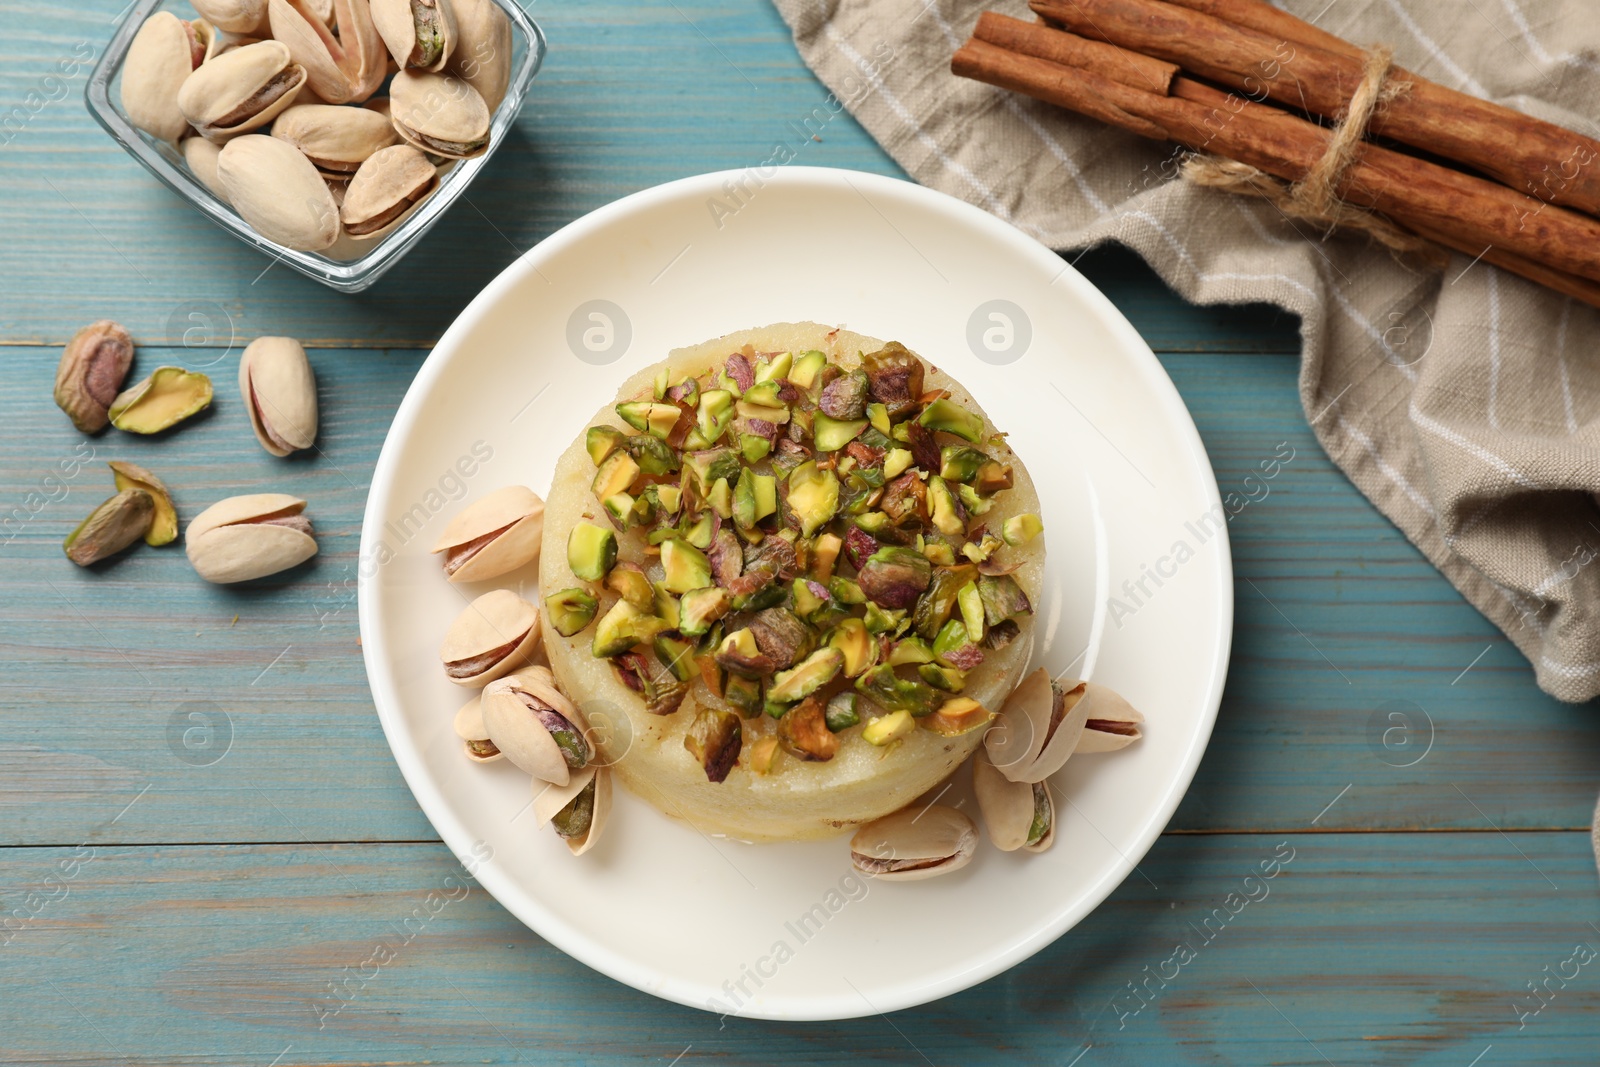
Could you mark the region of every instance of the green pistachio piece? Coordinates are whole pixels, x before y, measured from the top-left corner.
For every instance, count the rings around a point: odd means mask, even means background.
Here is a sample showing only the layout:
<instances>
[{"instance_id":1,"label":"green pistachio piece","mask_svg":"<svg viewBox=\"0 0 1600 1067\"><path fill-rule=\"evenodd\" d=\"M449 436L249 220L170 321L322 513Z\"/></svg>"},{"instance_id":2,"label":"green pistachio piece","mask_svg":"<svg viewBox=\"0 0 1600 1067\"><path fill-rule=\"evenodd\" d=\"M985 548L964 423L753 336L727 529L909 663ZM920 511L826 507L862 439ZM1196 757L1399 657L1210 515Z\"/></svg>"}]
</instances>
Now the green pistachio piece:
<instances>
[{"instance_id":1,"label":"green pistachio piece","mask_svg":"<svg viewBox=\"0 0 1600 1067\"><path fill-rule=\"evenodd\" d=\"M713 530L714 526L713 517L708 513L703 513L688 525L683 534L683 540L694 547L703 550L709 549L714 535Z\"/></svg>"},{"instance_id":2,"label":"green pistachio piece","mask_svg":"<svg viewBox=\"0 0 1600 1067\"><path fill-rule=\"evenodd\" d=\"M954 550L949 544L941 541L924 542L922 550L923 555L933 564L941 566L953 566L955 562Z\"/></svg>"},{"instance_id":3,"label":"green pistachio piece","mask_svg":"<svg viewBox=\"0 0 1600 1067\"><path fill-rule=\"evenodd\" d=\"M643 611L655 611L655 592L648 578L643 571L632 563L621 563L614 567L605 579L605 587Z\"/></svg>"},{"instance_id":4,"label":"green pistachio piece","mask_svg":"<svg viewBox=\"0 0 1600 1067\"><path fill-rule=\"evenodd\" d=\"M681 508L682 492L679 486L660 485L655 487L657 503L662 511L669 515L676 515Z\"/></svg>"},{"instance_id":5,"label":"green pistachio piece","mask_svg":"<svg viewBox=\"0 0 1600 1067\"><path fill-rule=\"evenodd\" d=\"M659 476L673 473L679 470L680 463L678 455L662 438L647 433L626 438L625 446L636 462L642 472L648 475Z\"/></svg>"},{"instance_id":6,"label":"green pistachio piece","mask_svg":"<svg viewBox=\"0 0 1600 1067\"><path fill-rule=\"evenodd\" d=\"M760 681L730 673L724 685L723 696L729 703L738 708L743 717L749 718L760 714L763 704L762 690Z\"/></svg>"},{"instance_id":7,"label":"green pistachio piece","mask_svg":"<svg viewBox=\"0 0 1600 1067\"><path fill-rule=\"evenodd\" d=\"M985 626L985 604L981 596L977 581L968 581L957 593L957 603L969 641L976 642L983 640Z\"/></svg>"},{"instance_id":8,"label":"green pistachio piece","mask_svg":"<svg viewBox=\"0 0 1600 1067\"><path fill-rule=\"evenodd\" d=\"M818 468L814 461L807 460L789 475L787 505L802 536L808 537L834 517L839 505L840 488L838 479L832 471Z\"/></svg>"},{"instance_id":9,"label":"green pistachio piece","mask_svg":"<svg viewBox=\"0 0 1600 1067\"><path fill-rule=\"evenodd\" d=\"M848 605L858 605L867 603L867 598L865 593L857 582L843 576L834 576L828 583L828 588L831 596L841 603Z\"/></svg>"},{"instance_id":10,"label":"green pistachio piece","mask_svg":"<svg viewBox=\"0 0 1600 1067\"><path fill-rule=\"evenodd\" d=\"M776 672L766 694L768 703L791 704L804 698L837 675L844 661L844 654L837 647L824 647L816 651L790 670Z\"/></svg>"},{"instance_id":11,"label":"green pistachio piece","mask_svg":"<svg viewBox=\"0 0 1600 1067\"><path fill-rule=\"evenodd\" d=\"M615 564L617 556L617 542L612 530L585 522L575 524L568 538L567 554L569 566L575 576L583 580L601 581Z\"/></svg>"},{"instance_id":12,"label":"green pistachio piece","mask_svg":"<svg viewBox=\"0 0 1600 1067\"><path fill-rule=\"evenodd\" d=\"M667 590L673 593L684 593L713 584L710 565L705 553L682 538L674 538L661 543L661 561L664 573L664 583Z\"/></svg>"},{"instance_id":13,"label":"green pistachio piece","mask_svg":"<svg viewBox=\"0 0 1600 1067\"><path fill-rule=\"evenodd\" d=\"M1026 544L1043 531L1042 522L1037 514L1027 513L1013 516L1005 520L1002 527L1002 536L1008 545L1017 546Z\"/></svg>"},{"instance_id":14,"label":"green pistachio piece","mask_svg":"<svg viewBox=\"0 0 1600 1067\"><path fill-rule=\"evenodd\" d=\"M169 491L159 478L140 466L122 461L110 461L108 465L113 472L115 486L118 490L141 489L149 493L154 498L155 510L149 529L143 536L146 544L156 547L170 543L177 537L178 529L177 514Z\"/></svg>"},{"instance_id":15,"label":"green pistachio piece","mask_svg":"<svg viewBox=\"0 0 1600 1067\"><path fill-rule=\"evenodd\" d=\"M962 516L961 506L949 486L942 477L934 476L929 479L928 488L928 501L932 524L939 532L952 537L963 537L966 531L966 523Z\"/></svg>"},{"instance_id":16,"label":"green pistachio piece","mask_svg":"<svg viewBox=\"0 0 1600 1067\"><path fill-rule=\"evenodd\" d=\"M77 565L86 567L119 553L147 534L156 512L156 503L153 495L140 487L123 490L101 504L68 535L63 545L66 556Z\"/></svg>"},{"instance_id":17,"label":"green pistachio piece","mask_svg":"<svg viewBox=\"0 0 1600 1067\"><path fill-rule=\"evenodd\" d=\"M593 620L598 608L598 600L581 588L574 587L551 594L544 599L552 626L564 637L570 637L580 632Z\"/></svg>"},{"instance_id":18,"label":"green pistachio piece","mask_svg":"<svg viewBox=\"0 0 1600 1067\"><path fill-rule=\"evenodd\" d=\"M775 380L758 378L758 383L746 390L742 398L744 404L757 407L780 408L785 406L779 395L781 386L779 382Z\"/></svg>"},{"instance_id":19,"label":"green pistachio piece","mask_svg":"<svg viewBox=\"0 0 1600 1067\"><path fill-rule=\"evenodd\" d=\"M930 714L942 704L942 698L934 689L920 680L902 678L896 675L892 665L882 664L867 671L855 681L855 690L890 711L905 711L918 718Z\"/></svg>"},{"instance_id":20,"label":"green pistachio piece","mask_svg":"<svg viewBox=\"0 0 1600 1067\"><path fill-rule=\"evenodd\" d=\"M602 505L618 530L625 532L632 524L638 500L626 492L619 492L603 499Z\"/></svg>"},{"instance_id":21,"label":"green pistachio piece","mask_svg":"<svg viewBox=\"0 0 1600 1067\"><path fill-rule=\"evenodd\" d=\"M898 710L872 720L862 729L862 738L871 744L881 747L889 745L910 734L916 728L911 712L904 710Z\"/></svg>"},{"instance_id":22,"label":"green pistachio piece","mask_svg":"<svg viewBox=\"0 0 1600 1067\"><path fill-rule=\"evenodd\" d=\"M898 476L911 467L914 461L914 455L910 450L901 448L892 448L886 453L882 470L885 479L892 479Z\"/></svg>"},{"instance_id":23,"label":"green pistachio piece","mask_svg":"<svg viewBox=\"0 0 1600 1067\"><path fill-rule=\"evenodd\" d=\"M1048 792L1048 784L1044 782L1037 782L1032 784L1034 812L1025 843L1028 847L1036 845L1050 833L1054 816L1054 806Z\"/></svg>"},{"instance_id":24,"label":"green pistachio piece","mask_svg":"<svg viewBox=\"0 0 1600 1067\"><path fill-rule=\"evenodd\" d=\"M843 448L862 433L869 426L866 419L839 420L834 419L819 411L813 415L813 435L816 449L821 452L833 452Z\"/></svg>"},{"instance_id":25,"label":"green pistachio piece","mask_svg":"<svg viewBox=\"0 0 1600 1067\"><path fill-rule=\"evenodd\" d=\"M978 492L987 496L1013 487L1014 475L1012 467L990 458L980 466L972 482L973 488Z\"/></svg>"},{"instance_id":26,"label":"green pistachio piece","mask_svg":"<svg viewBox=\"0 0 1600 1067\"><path fill-rule=\"evenodd\" d=\"M796 386L802 389L810 389L818 373L827 361L825 354L817 350L811 350L802 354L793 364L787 374L787 379Z\"/></svg>"},{"instance_id":27,"label":"green pistachio piece","mask_svg":"<svg viewBox=\"0 0 1600 1067\"><path fill-rule=\"evenodd\" d=\"M741 455L746 463L755 464L767 456L771 450L771 442L767 437L748 434L741 434L739 439Z\"/></svg>"},{"instance_id":28,"label":"green pistachio piece","mask_svg":"<svg viewBox=\"0 0 1600 1067\"><path fill-rule=\"evenodd\" d=\"M925 663L918 666L918 675L932 687L945 692L958 693L964 688L966 675L962 670L933 663Z\"/></svg>"},{"instance_id":29,"label":"green pistachio piece","mask_svg":"<svg viewBox=\"0 0 1600 1067\"><path fill-rule=\"evenodd\" d=\"M586 451L597 467L610 455L619 448L623 447L627 437L622 431L610 426L594 426L587 430L585 440Z\"/></svg>"},{"instance_id":30,"label":"green pistachio piece","mask_svg":"<svg viewBox=\"0 0 1600 1067\"><path fill-rule=\"evenodd\" d=\"M697 409L697 429L706 442L714 442L721 438L734 416L733 393L725 389L716 389L702 392Z\"/></svg>"},{"instance_id":31,"label":"green pistachio piece","mask_svg":"<svg viewBox=\"0 0 1600 1067\"><path fill-rule=\"evenodd\" d=\"M886 404L874 402L867 405L866 413L872 427L880 433L886 435L891 433L892 423Z\"/></svg>"},{"instance_id":32,"label":"green pistachio piece","mask_svg":"<svg viewBox=\"0 0 1600 1067\"><path fill-rule=\"evenodd\" d=\"M929 586L934 573L930 562L914 549L890 545L880 548L864 561L857 577L858 583L868 598L880 606L891 609L907 609L912 607Z\"/></svg>"},{"instance_id":33,"label":"green pistachio piece","mask_svg":"<svg viewBox=\"0 0 1600 1067\"><path fill-rule=\"evenodd\" d=\"M990 461L989 457L983 452L965 445L945 445L941 450L941 464L939 475L947 481L964 483L971 481L985 463Z\"/></svg>"},{"instance_id":34,"label":"green pistachio piece","mask_svg":"<svg viewBox=\"0 0 1600 1067\"><path fill-rule=\"evenodd\" d=\"M663 365L658 371L653 382L653 395L656 401L664 400L669 385L670 375L670 367Z\"/></svg>"},{"instance_id":35,"label":"green pistachio piece","mask_svg":"<svg viewBox=\"0 0 1600 1067\"><path fill-rule=\"evenodd\" d=\"M682 413L676 405L651 401L639 401L617 404L616 409L618 414L627 424L640 431L664 439L669 436Z\"/></svg>"},{"instance_id":36,"label":"green pistachio piece","mask_svg":"<svg viewBox=\"0 0 1600 1067\"><path fill-rule=\"evenodd\" d=\"M718 478L712 485L706 496L706 501L709 507L719 516L724 519L731 519L733 511L732 490L729 480L725 478Z\"/></svg>"},{"instance_id":37,"label":"green pistachio piece","mask_svg":"<svg viewBox=\"0 0 1600 1067\"><path fill-rule=\"evenodd\" d=\"M755 369L755 380L758 386L763 383L777 381L785 378L789 375L794 362L793 353L785 352L774 355L770 362L765 361L758 363Z\"/></svg>"},{"instance_id":38,"label":"green pistachio piece","mask_svg":"<svg viewBox=\"0 0 1600 1067\"><path fill-rule=\"evenodd\" d=\"M702 494L708 494L718 479L731 482L737 479L742 468L738 456L731 448L719 447L691 452L685 457L684 466L685 472L693 477L694 484Z\"/></svg>"},{"instance_id":39,"label":"green pistachio piece","mask_svg":"<svg viewBox=\"0 0 1600 1067\"><path fill-rule=\"evenodd\" d=\"M599 621L591 648L592 654L598 658L615 656L640 644L648 643L667 628L667 623L654 614L641 610L626 600L618 600Z\"/></svg>"},{"instance_id":40,"label":"green pistachio piece","mask_svg":"<svg viewBox=\"0 0 1600 1067\"><path fill-rule=\"evenodd\" d=\"M816 584L805 578L796 577L791 584L793 609L794 613L803 619L808 619L826 607L831 602L831 596L824 587L819 587L820 593L812 588Z\"/></svg>"},{"instance_id":41,"label":"green pistachio piece","mask_svg":"<svg viewBox=\"0 0 1600 1067\"><path fill-rule=\"evenodd\" d=\"M863 619L864 624L870 633L877 635L893 631L906 618L906 612L902 610L889 610L869 601L866 605L866 613Z\"/></svg>"},{"instance_id":42,"label":"green pistachio piece","mask_svg":"<svg viewBox=\"0 0 1600 1067\"><path fill-rule=\"evenodd\" d=\"M933 661L933 652L924 641L916 637L907 637L896 642L889 656L888 663L893 666L925 664Z\"/></svg>"},{"instance_id":43,"label":"green pistachio piece","mask_svg":"<svg viewBox=\"0 0 1600 1067\"><path fill-rule=\"evenodd\" d=\"M918 418L918 423L928 429L950 433L975 444L983 440L983 421L981 417L965 409L947 398L939 398L927 405Z\"/></svg>"},{"instance_id":44,"label":"green pistachio piece","mask_svg":"<svg viewBox=\"0 0 1600 1067\"><path fill-rule=\"evenodd\" d=\"M689 636L700 636L709 632L715 622L728 612L731 606L731 599L726 590L713 584L684 592L679 603L678 631Z\"/></svg>"},{"instance_id":45,"label":"green pistachio piece","mask_svg":"<svg viewBox=\"0 0 1600 1067\"><path fill-rule=\"evenodd\" d=\"M698 675L698 668L694 661L694 642L664 634L654 638L652 646L657 658L678 681L687 682Z\"/></svg>"},{"instance_id":46,"label":"green pistachio piece","mask_svg":"<svg viewBox=\"0 0 1600 1067\"><path fill-rule=\"evenodd\" d=\"M994 506L994 500L983 497L972 485L962 484L957 484L956 488L958 498L969 516L980 516L985 514Z\"/></svg>"},{"instance_id":47,"label":"green pistachio piece","mask_svg":"<svg viewBox=\"0 0 1600 1067\"><path fill-rule=\"evenodd\" d=\"M846 677L855 678L874 664L878 650L878 645L861 619L847 618L838 623L828 637L827 644L839 650L843 656L842 669Z\"/></svg>"},{"instance_id":48,"label":"green pistachio piece","mask_svg":"<svg viewBox=\"0 0 1600 1067\"><path fill-rule=\"evenodd\" d=\"M748 467L741 471L733 490L732 503L732 518L739 529L745 531L753 530L757 521L754 482L754 474Z\"/></svg>"},{"instance_id":49,"label":"green pistachio piece","mask_svg":"<svg viewBox=\"0 0 1600 1067\"><path fill-rule=\"evenodd\" d=\"M206 375L173 366L164 366L156 369L150 376L119 394L110 406L108 414L111 424L124 431L142 434L155 434L170 428L208 407L213 399L212 383Z\"/></svg>"},{"instance_id":50,"label":"green pistachio piece","mask_svg":"<svg viewBox=\"0 0 1600 1067\"><path fill-rule=\"evenodd\" d=\"M826 705L824 713L825 724L829 730L836 733L859 724L858 697L856 693L846 690L836 694Z\"/></svg>"},{"instance_id":51,"label":"green pistachio piece","mask_svg":"<svg viewBox=\"0 0 1600 1067\"><path fill-rule=\"evenodd\" d=\"M594 496L602 502L611 496L628 490L640 473L639 465L626 449L613 452L599 466L591 484L591 489Z\"/></svg>"},{"instance_id":52,"label":"green pistachio piece","mask_svg":"<svg viewBox=\"0 0 1600 1067\"><path fill-rule=\"evenodd\" d=\"M1031 605L1026 595L1013 577L1009 575L980 577L977 581L977 586L987 627L993 627L1008 619L1032 613ZM963 607L964 618L966 613Z\"/></svg>"}]
</instances>

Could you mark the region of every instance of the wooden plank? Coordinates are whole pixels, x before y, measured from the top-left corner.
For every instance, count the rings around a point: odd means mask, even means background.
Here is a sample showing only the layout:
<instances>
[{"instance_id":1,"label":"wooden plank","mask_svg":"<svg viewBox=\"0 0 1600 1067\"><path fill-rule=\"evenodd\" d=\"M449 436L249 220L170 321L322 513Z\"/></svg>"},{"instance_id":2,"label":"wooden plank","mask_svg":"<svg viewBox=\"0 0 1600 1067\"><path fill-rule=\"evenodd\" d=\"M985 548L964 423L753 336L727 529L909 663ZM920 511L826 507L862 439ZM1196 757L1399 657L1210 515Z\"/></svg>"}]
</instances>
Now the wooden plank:
<instances>
[{"instance_id":1,"label":"wooden plank","mask_svg":"<svg viewBox=\"0 0 1600 1067\"><path fill-rule=\"evenodd\" d=\"M209 368L220 388L214 413L157 441L113 433L92 440L95 459L73 477L60 477L85 442L47 400L55 353L26 347L0 350L0 404L12 417L11 446L0 460L0 543L0 574L13 624L0 633L0 689L9 699L0 727L0 844L68 844L147 784L151 789L118 825L119 842L432 839L433 835L398 776L372 710L360 660L353 586L363 496L389 419L422 353L314 351L324 399L321 456L284 462L258 448L233 395L237 352ZM1345 481L1316 446L1297 409L1292 356L1165 356L1206 438L1224 493L1258 497L1232 519L1239 608L1233 666L1217 731L1196 783L1172 825L1174 830L1580 827L1589 821L1600 720L1537 694L1527 665ZM136 550L90 574L65 563L59 541L111 489L104 460L132 458L169 480L187 517L221 496L249 490L291 490L309 499L323 550L314 563L260 590L225 590L197 581L178 547ZM191 713L222 714L233 738L225 759L206 765L214 749L183 747ZM194 359L194 352L143 351L141 366ZM1293 453L1275 478L1262 479L1261 461Z\"/></svg>"},{"instance_id":2,"label":"wooden plank","mask_svg":"<svg viewBox=\"0 0 1600 1067\"><path fill-rule=\"evenodd\" d=\"M840 166L896 175L902 173L849 115L822 108L827 92L800 62L786 28L770 4L735 1L685 6L665 0L629 3L616 0L533 9L552 42L549 57L511 137L465 199L404 263L368 294L346 298L277 266L221 231L164 189L96 127L81 103L90 55L98 58L122 0L87 0L69 5L36 3L24 4L18 31L0 42L0 139L6 155L8 196L0 203L0 228L7 234L7 298L0 306L0 343L61 344L79 325L115 316L146 344L226 343L227 338L284 332L325 347L428 346L478 290L514 259L559 226L620 196L689 174L764 164L782 143L796 165ZM1156 283L1135 257L1125 253L1091 254L1081 265L1122 304L1154 346L1176 350L1282 350L1285 327L1272 312L1192 309Z\"/></svg>"},{"instance_id":3,"label":"wooden plank","mask_svg":"<svg viewBox=\"0 0 1600 1067\"><path fill-rule=\"evenodd\" d=\"M1586 836L1577 833L1166 837L1108 903L1039 955L977 988L918 1009L829 1025L757 1023L663 1003L594 973L529 932L472 883L439 845L302 846L22 849L0 850L0 902L15 919L0 941L8 987L0 1008L0 1062L38 1064L308 1064L721 1062L1067 1064L1092 1045L1083 1063L1469 1064L1491 1046L1482 1063L1594 1064L1594 1013L1600 1009L1600 961L1572 962L1576 945L1600 955L1600 911ZM708 902L672 901L668 914L699 922Z\"/></svg>"}]
</instances>

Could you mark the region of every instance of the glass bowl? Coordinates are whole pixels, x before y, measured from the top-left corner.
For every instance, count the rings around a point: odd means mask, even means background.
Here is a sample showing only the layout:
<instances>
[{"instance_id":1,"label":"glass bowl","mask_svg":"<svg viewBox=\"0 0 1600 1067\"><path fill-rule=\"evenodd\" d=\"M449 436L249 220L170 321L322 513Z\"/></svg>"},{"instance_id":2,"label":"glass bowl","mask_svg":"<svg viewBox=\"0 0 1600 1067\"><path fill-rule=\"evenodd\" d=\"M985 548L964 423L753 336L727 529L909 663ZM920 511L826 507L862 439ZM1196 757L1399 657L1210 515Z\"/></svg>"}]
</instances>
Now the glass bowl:
<instances>
[{"instance_id":1,"label":"glass bowl","mask_svg":"<svg viewBox=\"0 0 1600 1067\"><path fill-rule=\"evenodd\" d=\"M287 248L261 236L190 172L176 148L134 127L121 104L120 72L132 41L144 21L155 12L168 9L181 18L195 18L195 11L183 0L138 0L121 22L90 76L85 94L87 108L96 121L133 157L163 183L207 217L245 243L333 289L352 293L367 289L402 258L456 201L499 147L515 119L546 52L546 41L538 25L512 0L493 0L511 19L513 38L512 74L506 95L492 118L489 143L485 153L442 169L437 190L397 227L386 235L367 242L354 242L345 237L325 252L306 252Z\"/></svg>"}]
</instances>

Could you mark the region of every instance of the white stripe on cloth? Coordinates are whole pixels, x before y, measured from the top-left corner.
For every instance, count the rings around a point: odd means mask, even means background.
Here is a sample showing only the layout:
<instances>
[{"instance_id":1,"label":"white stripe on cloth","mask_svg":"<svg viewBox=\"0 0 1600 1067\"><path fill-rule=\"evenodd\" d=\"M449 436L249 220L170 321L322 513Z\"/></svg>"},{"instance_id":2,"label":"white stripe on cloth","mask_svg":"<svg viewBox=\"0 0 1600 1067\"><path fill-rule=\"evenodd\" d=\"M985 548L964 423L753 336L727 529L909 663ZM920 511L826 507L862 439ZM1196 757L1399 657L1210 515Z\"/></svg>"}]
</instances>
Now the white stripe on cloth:
<instances>
[{"instance_id":1,"label":"white stripe on cloth","mask_svg":"<svg viewBox=\"0 0 1600 1067\"><path fill-rule=\"evenodd\" d=\"M1501 356L1500 331L1500 294L1497 271L1490 265L1487 276L1488 314L1488 352L1489 372L1487 406L1487 416L1489 424L1495 430L1501 429L1498 413L1498 397Z\"/></svg>"},{"instance_id":2,"label":"white stripe on cloth","mask_svg":"<svg viewBox=\"0 0 1600 1067\"><path fill-rule=\"evenodd\" d=\"M1463 88L1469 93L1487 99L1490 95L1488 90L1450 57L1422 28L1401 5L1398 0L1386 0L1387 4L1406 29L1411 33L1430 55L1453 76L1457 78Z\"/></svg>"},{"instance_id":3,"label":"white stripe on cloth","mask_svg":"<svg viewBox=\"0 0 1600 1067\"><path fill-rule=\"evenodd\" d=\"M1504 476L1523 488L1530 489L1543 488L1540 484L1530 479L1505 460L1483 446L1472 441L1456 431L1424 414L1413 400L1409 408L1409 414L1413 424L1473 455L1483 462L1493 467Z\"/></svg>"}]
</instances>

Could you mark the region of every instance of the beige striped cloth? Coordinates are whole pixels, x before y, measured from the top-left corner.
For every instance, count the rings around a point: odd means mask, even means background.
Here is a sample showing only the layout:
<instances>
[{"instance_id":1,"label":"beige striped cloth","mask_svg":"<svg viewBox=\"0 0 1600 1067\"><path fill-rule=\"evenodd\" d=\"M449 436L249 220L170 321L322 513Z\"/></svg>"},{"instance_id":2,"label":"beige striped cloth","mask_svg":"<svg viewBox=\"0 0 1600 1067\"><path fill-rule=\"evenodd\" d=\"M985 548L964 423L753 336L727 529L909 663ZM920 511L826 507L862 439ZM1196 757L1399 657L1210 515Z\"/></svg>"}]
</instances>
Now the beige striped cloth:
<instances>
[{"instance_id":1,"label":"beige striped cloth","mask_svg":"<svg viewBox=\"0 0 1600 1067\"><path fill-rule=\"evenodd\" d=\"M1443 272L1407 268L1361 238L1323 237L1266 205L1174 181L1170 150L1043 104L949 75L948 62L985 8L1029 18L1025 2L1006 0L775 0L805 60L833 93L828 107L845 106L916 181L983 207L1059 251L1114 241L1135 249L1181 295L1202 305L1269 301L1301 316L1303 345L1300 388L1303 407L1323 447L1351 480L1533 664L1541 689L1565 701L1586 701L1600 694L1600 360L1594 346L1600 313L1480 262L1457 256ZM1278 0L1286 9L1360 45L1390 44L1398 65L1435 81L1600 137L1600 23L1592 0Z\"/></svg>"}]
</instances>

